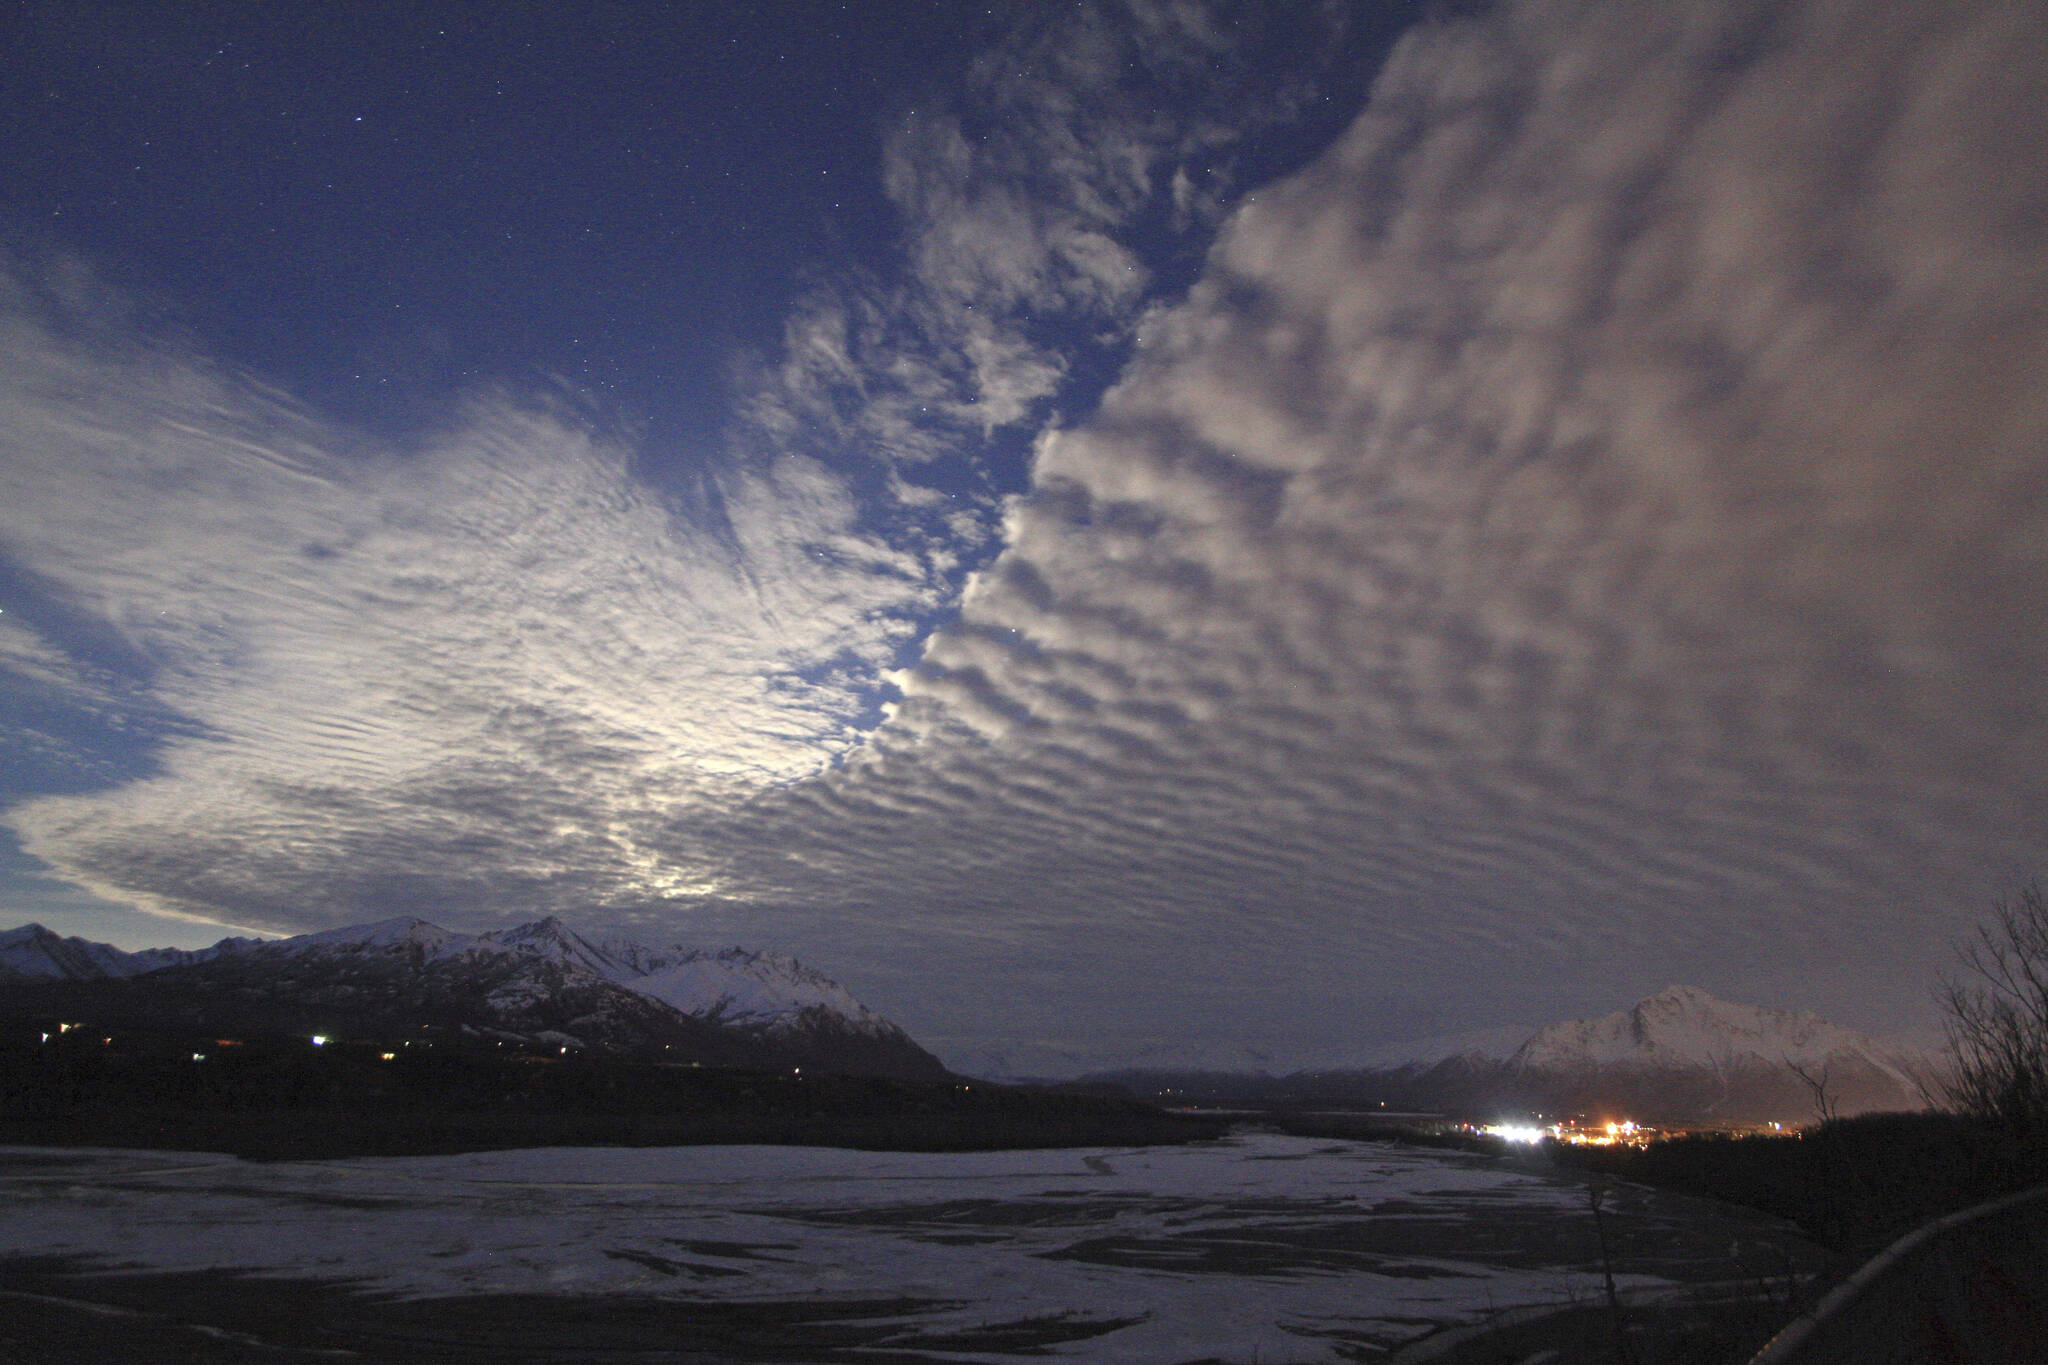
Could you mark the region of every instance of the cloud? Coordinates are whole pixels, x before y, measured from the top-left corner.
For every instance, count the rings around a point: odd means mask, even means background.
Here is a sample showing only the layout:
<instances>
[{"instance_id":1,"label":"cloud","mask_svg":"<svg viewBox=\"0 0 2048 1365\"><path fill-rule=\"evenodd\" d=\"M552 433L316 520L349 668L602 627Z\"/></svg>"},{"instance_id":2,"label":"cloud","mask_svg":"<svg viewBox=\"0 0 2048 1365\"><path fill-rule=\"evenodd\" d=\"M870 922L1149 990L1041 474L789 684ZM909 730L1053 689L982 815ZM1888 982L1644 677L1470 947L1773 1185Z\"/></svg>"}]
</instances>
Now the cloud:
<instances>
[{"instance_id":1,"label":"cloud","mask_svg":"<svg viewBox=\"0 0 2048 1365\"><path fill-rule=\"evenodd\" d=\"M920 903L1018 968L1055 943L1122 938L1074 967L1066 998L1112 1012L1142 961L1178 965L1201 996L1235 972L1274 982L1311 960L1344 964L1319 1003L1248 1005L1290 1019L1368 999L1413 1011L1486 981L1490 1001L1554 1009L1561 991L1592 1003L1677 978L1856 1011L1910 1011L1941 965L1939 941L2038 860L2048 829L2048 644L2035 626L2048 591L2048 501L2038 436L2048 418L2048 36L2036 6L1922 10L1831 0L1797 5L1637 6L1535 2L1418 29L1395 53L1364 116L1308 171L1259 191L1235 214L1188 299L1145 316L1134 362L1091 418L1045 436L997 557L909 676L894 724L844 769L748 809L792 844L826 830L834 895L884 910L914 858ZM784 863L755 872L800 901L818 885ZM1217 963L1186 944L1232 945Z\"/></svg>"},{"instance_id":2,"label":"cloud","mask_svg":"<svg viewBox=\"0 0 2048 1365\"><path fill-rule=\"evenodd\" d=\"M717 860L656 837L675 806L810 775L853 744L878 671L891 664L933 598L916 561L854 530L857 509L840 480L798 456L722 481L722 534L638 481L626 453L530 404L480 399L459 426L410 453L378 450L167 344L80 345L63 315L37 315L23 286L8 314L0 390L0 546L34 571L52 608L94 624L129 662L128 687L177 724L158 732L152 775L103 792L31 801L8 812L28 851L91 890L278 928L350 920L377 906L426 903L479 913L559 901L645 904L718 886ZM86 705L110 690L40 642L9 631L11 669Z\"/></svg>"},{"instance_id":3,"label":"cloud","mask_svg":"<svg viewBox=\"0 0 2048 1365\"><path fill-rule=\"evenodd\" d=\"M1083 352L1123 335L1154 279L1145 257L1158 251L1156 219L1170 199L1181 209L1172 240L1182 246L1215 227L1236 160L1253 137L1296 116L1346 28L1340 6L1234 5L1123 0L1022 13L1006 37L973 64L963 92L901 113L887 130L882 155L883 186L901 224L901 259L887 275L820 282L786 325L780 357L756 365L741 415L741 430L766 448L859 452L906 469L973 454L999 429L1035 429L1073 379Z\"/></svg>"},{"instance_id":4,"label":"cloud","mask_svg":"<svg viewBox=\"0 0 2048 1365\"><path fill-rule=\"evenodd\" d=\"M0 615L0 689L19 705L41 700L83 709L94 715L110 719L138 709L137 690L117 673L61 648L17 615Z\"/></svg>"}]
</instances>

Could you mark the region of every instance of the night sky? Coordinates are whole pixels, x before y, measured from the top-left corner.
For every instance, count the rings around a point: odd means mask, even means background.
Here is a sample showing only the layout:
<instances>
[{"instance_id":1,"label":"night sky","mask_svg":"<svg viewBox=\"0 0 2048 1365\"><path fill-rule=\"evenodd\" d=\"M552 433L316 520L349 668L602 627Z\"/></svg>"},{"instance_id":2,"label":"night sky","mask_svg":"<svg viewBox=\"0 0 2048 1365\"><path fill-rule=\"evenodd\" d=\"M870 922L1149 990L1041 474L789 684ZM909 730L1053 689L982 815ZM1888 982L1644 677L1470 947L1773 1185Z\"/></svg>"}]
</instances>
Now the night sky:
<instances>
[{"instance_id":1,"label":"night sky","mask_svg":"<svg viewBox=\"0 0 2048 1365\"><path fill-rule=\"evenodd\" d=\"M587 932L796 952L941 1052L1241 1042L1301 1061L1357 1044L1609 1010L1673 982L1881 1030L1924 1027L1950 940L2048 862L2048 19L2032 0L1377 5L1130 0L984 7L950 3L157 5L27 2L0 30L0 916L133 947L332 927L406 913L472 932L557 913Z\"/></svg>"}]
</instances>

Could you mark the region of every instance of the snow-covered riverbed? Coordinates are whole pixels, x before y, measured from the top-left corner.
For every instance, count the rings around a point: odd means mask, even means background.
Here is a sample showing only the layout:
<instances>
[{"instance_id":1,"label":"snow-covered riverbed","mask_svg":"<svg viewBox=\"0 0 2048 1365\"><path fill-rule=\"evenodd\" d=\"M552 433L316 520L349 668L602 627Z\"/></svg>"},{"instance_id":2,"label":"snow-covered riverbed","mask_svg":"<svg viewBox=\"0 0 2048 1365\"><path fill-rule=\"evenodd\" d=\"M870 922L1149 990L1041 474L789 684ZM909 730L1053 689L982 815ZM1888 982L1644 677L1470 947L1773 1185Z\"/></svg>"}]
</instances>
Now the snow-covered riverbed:
<instances>
[{"instance_id":1,"label":"snow-covered riverbed","mask_svg":"<svg viewBox=\"0 0 2048 1365\"><path fill-rule=\"evenodd\" d=\"M767 1147L542 1149L449 1156L261 1164L203 1154L0 1148L0 1254L83 1257L110 1268L239 1271L337 1281L396 1296L642 1295L702 1302L897 1301L886 1336L893 1349L953 1360L1003 1360L1003 1345L1042 1344L1057 1358L1094 1361L1338 1361L1514 1307L1591 1301L1601 1293L1597 1241L1582 1184L1489 1158L1389 1145L1252 1134L1186 1147L915 1154ZM1797 1241L1771 1221L1704 1203L1624 1188L1609 1200L1619 1283L1641 1289L1775 1274Z\"/></svg>"}]
</instances>

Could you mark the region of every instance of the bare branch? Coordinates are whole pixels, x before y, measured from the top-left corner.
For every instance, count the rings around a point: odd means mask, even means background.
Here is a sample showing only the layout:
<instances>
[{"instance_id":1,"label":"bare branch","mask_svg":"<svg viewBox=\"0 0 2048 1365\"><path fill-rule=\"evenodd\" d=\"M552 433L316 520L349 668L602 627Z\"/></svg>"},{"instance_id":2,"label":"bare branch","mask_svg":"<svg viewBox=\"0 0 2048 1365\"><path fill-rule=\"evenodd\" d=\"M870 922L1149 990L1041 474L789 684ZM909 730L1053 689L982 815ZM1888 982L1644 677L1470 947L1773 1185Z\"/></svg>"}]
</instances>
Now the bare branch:
<instances>
[{"instance_id":1,"label":"bare branch","mask_svg":"<svg viewBox=\"0 0 2048 1365\"><path fill-rule=\"evenodd\" d=\"M1830 1124L1837 1118L1837 1112L1830 1090L1826 1067L1822 1067L1817 1076L1788 1058L1781 1058L1783 1062L1807 1087L1813 1098L1816 1114L1822 1125Z\"/></svg>"},{"instance_id":2,"label":"bare branch","mask_svg":"<svg viewBox=\"0 0 2048 1365\"><path fill-rule=\"evenodd\" d=\"M2039 885L2029 885L2012 900L1995 907L1994 914L1956 953L1964 975L1945 981L1940 989L1953 1065L1946 1096L1955 1109L2004 1123L2028 1138L2048 1134L2048 901Z\"/></svg>"}]
</instances>

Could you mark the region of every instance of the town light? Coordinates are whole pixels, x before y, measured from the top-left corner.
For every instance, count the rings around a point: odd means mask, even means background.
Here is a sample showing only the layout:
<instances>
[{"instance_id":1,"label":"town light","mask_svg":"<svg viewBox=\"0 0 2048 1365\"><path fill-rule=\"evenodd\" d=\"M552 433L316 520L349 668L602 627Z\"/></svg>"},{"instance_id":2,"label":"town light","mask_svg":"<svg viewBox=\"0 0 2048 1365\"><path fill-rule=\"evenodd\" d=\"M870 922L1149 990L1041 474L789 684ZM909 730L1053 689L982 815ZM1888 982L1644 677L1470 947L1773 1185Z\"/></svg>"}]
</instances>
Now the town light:
<instances>
[{"instance_id":1,"label":"town light","mask_svg":"<svg viewBox=\"0 0 2048 1365\"><path fill-rule=\"evenodd\" d=\"M1495 1124L1486 1126L1481 1130L1488 1135L1498 1137L1511 1142L1533 1144L1541 1141L1545 1133L1541 1128L1525 1125Z\"/></svg>"}]
</instances>

